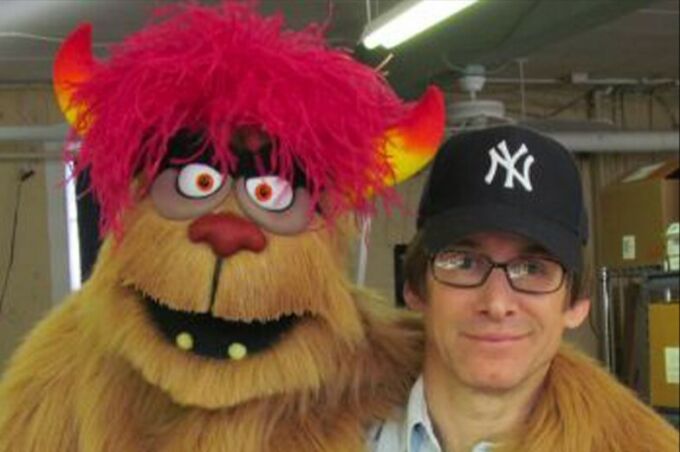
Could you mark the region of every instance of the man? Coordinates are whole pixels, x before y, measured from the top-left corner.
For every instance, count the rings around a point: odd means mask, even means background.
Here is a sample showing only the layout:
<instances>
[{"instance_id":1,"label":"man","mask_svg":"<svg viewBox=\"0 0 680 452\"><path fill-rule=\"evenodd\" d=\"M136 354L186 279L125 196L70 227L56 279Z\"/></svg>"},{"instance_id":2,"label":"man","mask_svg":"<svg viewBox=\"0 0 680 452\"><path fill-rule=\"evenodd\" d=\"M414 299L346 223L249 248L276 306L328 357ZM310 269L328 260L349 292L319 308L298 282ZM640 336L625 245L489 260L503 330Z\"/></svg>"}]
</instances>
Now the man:
<instances>
[{"instance_id":1,"label":"man","mask_svg":"<svg viewBox=\"0 0 680 452\"><path fill-rule=\"evenodd\" d=\"M408 306L423 313L426 333L425 359L422 376L413 387L408 404L400 419L388 421L372 432L371 447L378 452L561 451L567 452L610 451L678 451L678 432L583 354L561 344L564 330L578 327L587 316L590 306L583 250L588 238L587 218L578 171L568 151L557 142L525 128L505 126L453 136L441 149L436 158L419 206L418 232L410 246L405 263L406 284L404 293Z\"/></svg>"}]
</instances>

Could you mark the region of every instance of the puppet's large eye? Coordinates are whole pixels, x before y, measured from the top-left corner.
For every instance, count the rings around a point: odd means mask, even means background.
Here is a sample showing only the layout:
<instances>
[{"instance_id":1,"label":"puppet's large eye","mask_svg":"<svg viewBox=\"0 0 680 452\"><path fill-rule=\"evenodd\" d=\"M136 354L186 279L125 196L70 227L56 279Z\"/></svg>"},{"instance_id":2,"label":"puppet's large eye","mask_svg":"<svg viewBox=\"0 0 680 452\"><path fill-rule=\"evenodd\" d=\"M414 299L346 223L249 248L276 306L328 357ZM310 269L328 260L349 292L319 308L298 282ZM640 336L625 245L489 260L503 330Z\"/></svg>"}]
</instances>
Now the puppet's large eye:
<instances>
[{"instance_id":1,"label":"puppet's large eye","mask_svg":"<svg viewBox=\"0 0 680 452\"><path fill-rule=\"evenodd\" d=\"M203 198L211 195L220 189L224 179L221 174L209 165L198 163L185 165L179 172L177 180L177 189L181 194L190 198Z\"/></svg>"},{"instance_id":2,"label":"puppet's large eye","mask_svg":"<svg viewBox=\"0 0 680 452\"><path fill-rule=\"evenodd\" d=\"M235 184L236 198L244 214L268 231L279 235L294 235L305 231L314 218L311 197L307 189L300 187L293 188L286 180L277 176L266 176L238 179Z\"/></svg>"},{"instance_id":3,"label":"puppet's large eye","mask_svg":"<svg viewBox=\"0 0 680 452\"><path fill-rule=\"evenodd\" d=\"M196 163L187 165L181 168L168 168L162 171L151 184L150 197L158 213L165 218L172 220L184 220L198 217L211 211L220 205L228 196L231 186L231 179L227 176L222 176L210 166Z\"/></svg>"},{"instance_id":4,"label":"puppet's large eye","mask_svg":"<svg viewBox=\"0 0 680 452\"><path fill-rule=\"evenodd\" d=\"M250 178L245 181L246 190L252 201L265 210L278 212L287 209L293 203L294 195L292 187L286 180L276 176L266 176L262 177L256 177Z\"/></svg>"}]
</instances>

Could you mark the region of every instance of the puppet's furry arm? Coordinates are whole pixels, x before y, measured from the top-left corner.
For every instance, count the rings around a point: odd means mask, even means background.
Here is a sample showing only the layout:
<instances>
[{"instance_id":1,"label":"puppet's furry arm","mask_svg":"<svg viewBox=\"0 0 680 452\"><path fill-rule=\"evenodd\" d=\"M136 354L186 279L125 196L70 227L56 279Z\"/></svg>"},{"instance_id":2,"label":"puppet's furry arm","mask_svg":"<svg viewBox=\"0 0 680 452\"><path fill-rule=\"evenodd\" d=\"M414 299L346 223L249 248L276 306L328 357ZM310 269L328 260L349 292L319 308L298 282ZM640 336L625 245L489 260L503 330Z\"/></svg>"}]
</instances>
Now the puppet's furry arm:
<instances>
[{"instance_id":1,"label":"puppet's furry arm","mask_svg":"<svg viewBox=\"0 0 680 452\"><path fill-rule=\"evenodd\" d=\"M0 452L19 452L77 451L77 426L74 414L74 397L76 382L77 354L81 333L78 324L77 306L72 298L54 311L34 329L12 358L0 383Z\"/></svg>"}]
</instances>

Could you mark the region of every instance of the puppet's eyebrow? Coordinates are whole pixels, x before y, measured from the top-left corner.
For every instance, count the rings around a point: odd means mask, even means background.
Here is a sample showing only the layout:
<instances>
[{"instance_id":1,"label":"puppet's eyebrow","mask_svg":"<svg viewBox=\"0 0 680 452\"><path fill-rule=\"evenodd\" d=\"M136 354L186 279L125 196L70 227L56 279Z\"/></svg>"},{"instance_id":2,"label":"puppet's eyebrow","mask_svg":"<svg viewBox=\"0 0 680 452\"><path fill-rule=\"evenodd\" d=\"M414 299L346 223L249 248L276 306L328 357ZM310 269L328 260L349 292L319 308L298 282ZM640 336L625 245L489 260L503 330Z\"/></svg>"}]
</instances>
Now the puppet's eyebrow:
<instances>
[{"instance_id":1,"label":"puppet's eyebrow","mask_svg":"<svg viewBox=\"0 0 680 452\"><path fill-rule=\"evenodd\" d=\"M266 175L280 175L272 169L272 158L277 158L272 156L273 150L269 146L259 152L241 152L237 154L238 163L235 170L231 174L236 178L243 177L245 178L258 177ZM305 173L298 165L294 165L291 181L294 187L308 187L307 178ZM283 177L290 178L287 175Z\"/></svg>"},{"instance_id":2,"label":"puppet's eyebrow","mask_svg":"<svg viewBox=\"0 0 680 452\"><path fill-rule=\"evenodd\" d=\"M271 165L270 163L271 153L270 149L263 152L259 152L255 153L248 151L237 153L238 163L234 175L248 178L265 175L271 173Z\"/></svg>"},{"instance_id":3,"label":"puppet's eyebrow","mask_svg":"<svg viewBox=\"0 0 680 452\"><path fill-rule=\"evenodd\" d=\"M201 163L212 164L214 153L212 146L206 142L203 134L196 132L192 132L185 130L181 130L172 137L168 143L167 152L162 165L163 168L183 166L189 163Z\"/></svg>"},{"instance_id":4,"label":"puppet's eyebrow","mask_svg":"<svg viewBox=\"0 0 680 452\"><path fill-rule=\"evenodd\" d=\"M229 150L236 158L236 166L228 173L237 178L249 178L275 174L272 168L273 140L266 135L249 131L245 135L242 130L237 130L230 142ZM215 162L215 149L207 142L204 133L181 130L169 141L167 153L163 161L162 168L177 168L192 163L202 163L214 166ZM307 187L307 180L305 172L296 164L292 176L293 187Z\"/></svg>"}]
</instances>

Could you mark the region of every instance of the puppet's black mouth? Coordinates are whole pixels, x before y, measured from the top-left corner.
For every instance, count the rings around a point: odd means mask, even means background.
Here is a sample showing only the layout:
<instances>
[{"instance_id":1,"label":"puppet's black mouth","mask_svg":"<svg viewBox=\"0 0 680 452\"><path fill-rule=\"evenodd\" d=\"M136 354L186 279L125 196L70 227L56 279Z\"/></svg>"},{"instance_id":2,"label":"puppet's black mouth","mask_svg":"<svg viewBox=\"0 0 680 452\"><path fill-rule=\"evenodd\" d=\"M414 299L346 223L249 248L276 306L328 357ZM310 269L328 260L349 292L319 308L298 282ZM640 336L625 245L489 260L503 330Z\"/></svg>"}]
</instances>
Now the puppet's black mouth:
<instances>
[{"instance_id":1,"label":"puppet's black mouth","mask_svg":"<svg viewBox=\"0 0 680 452\"><path fill-rule=\"evenodd\" d=\"M247 322L226 320L215 317L208 313L196 313L174 310L165 306L148 296L143 297L147 311L158 329L172 344L188 353L215 359L227 359L238 360L267 349L273 345L301 319L297 316L293 315L282 316L278 319L270 321L257 321Z\"/></svg>"}]
</instances>

